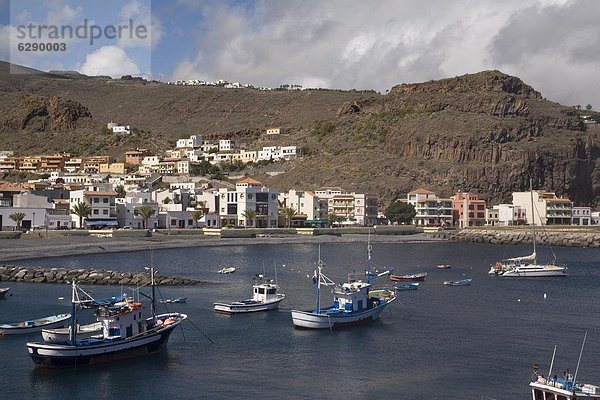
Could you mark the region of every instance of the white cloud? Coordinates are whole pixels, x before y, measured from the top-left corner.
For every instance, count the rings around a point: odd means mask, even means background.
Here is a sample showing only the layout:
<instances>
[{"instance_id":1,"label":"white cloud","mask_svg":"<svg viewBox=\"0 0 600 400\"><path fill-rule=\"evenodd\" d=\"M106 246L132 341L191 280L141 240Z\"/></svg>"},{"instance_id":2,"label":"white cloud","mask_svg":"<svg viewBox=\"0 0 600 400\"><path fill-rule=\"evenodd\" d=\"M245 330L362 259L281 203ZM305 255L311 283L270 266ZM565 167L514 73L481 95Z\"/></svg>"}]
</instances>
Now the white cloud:
<instances>
[{"instance_id":1,"label":"white cloud","mask_svg":"<svg viewBox=\"0 0 600 400\"><path fill-rule=\"evenodd\" d=\"M120 24L128 26L131 19L133 23L134 27L143 26L146 32L140 37L128 35L124 35L119 39L118 44L121 47L140 47L151 48L157 45L161 40L163 35L161 22L156 15L152 14L148 1L133 0L122 7L119 14L121 20Z\"/></svg>"},{"instance_id":2,"label":"white cloud","mask_svg":"<svg viewBox=\"0 0 600 400\"><path fill-rule=\"evenodd\" d=\"M597 38L600 9L594 0L507 0L500 2L489 0L422 1L416 0L381 0L374 2L355 0L302 1L290 0L263 0L235 6L228 2L207 1L193 4L201 9L204 17L197 37L189 39L198 42L198 54L181 61L174 70L172 78L225 79L278 87L281 83L324 82L336 88L376 89L382 92L398 83L423 81L491 69L500 69L520 77L550 98L572 104L572 92L600 105L600 92L592 85L582 84L586 80L597 80L592 69L600 70ZM559 74L581 74L581 79L560 79ZM552 65L558 66L553 73Z\"/></svg>"},{"instance_id":3,"label":"white cloud","mask_svg":"<svg viewBox=\"0 0 600 400\"><path fill-rule=\"evenodd\" d=\"M77 66L77 70L82 73L90 76L103 75L108 75L114 78L119 78L123 75L139 75L140 71L137 65L127 54L124 50L116 46L104 46L87 55L84 64Z\"/></svg>"}]
</instances>

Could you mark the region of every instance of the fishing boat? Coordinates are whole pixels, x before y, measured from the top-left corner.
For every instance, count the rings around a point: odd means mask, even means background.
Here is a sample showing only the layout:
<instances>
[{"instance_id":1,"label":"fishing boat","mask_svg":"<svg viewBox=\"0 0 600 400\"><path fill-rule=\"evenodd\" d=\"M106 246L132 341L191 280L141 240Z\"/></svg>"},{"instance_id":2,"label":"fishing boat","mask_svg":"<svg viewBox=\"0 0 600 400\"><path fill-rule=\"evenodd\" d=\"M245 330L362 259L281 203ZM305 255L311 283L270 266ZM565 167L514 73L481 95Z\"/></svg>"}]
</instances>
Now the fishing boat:
<instances>
[{"instance_id":1,"label":"fishing boat","mask_svg":"<svg viewBox=\"0 0 600 400\"><path fill-rule=\"evenodd\" d=\"M217 272L220 274L230 274L235 272L236 270L236 268L234 267L224 267Z\"/></svg>"},{"instance_id":2,"label":"fishing boat","mask_svg":"<svg viewBox=\"0 0 600 400\"><path fill-rule=\"evenodd\" d=\"M489 274L504 277L547 277L566 276L566 267L559 266L555 265L556 259L556 255L554 255L554 261L548 264L537 263L536 244L535 215L534 217L535 207L533 197L532 180L530 179L531 206L532 210L531 222L533 250L532 254L525 256L504 259L497 262L489 269Z\"/></svg>"},{"instance_id":3,"label":"fishing boat","mask_svg":"<svg viewBox=\"0 0 600 400\"><path fill-rule=\"evenodd\" d=\"M5 297L5 296L8 292L11 289L8 287L6 288L0 288L0 299Z\"/></svg>"},{"instance_id":4,"label":"fishing boat","mask_svg":"<svg viewBox=\"0 0 600 400\"><path fill-rule=\"evenodd\" d=\"M98 322L102 323L102 333L88 338L78 338L76 326L76 307L80 304L76 283L72 282L72 309L70 334L68 340L53 343L37 342L31 342L26 344L29 354L36 365L44 367L70 367L111 362L154 353L166 347L171 333L183 321L187 318L187 314L177 313L166 313L157 315L155 311L155 270L151 268L151 279L152 295L148 296L151 300L151 315L148 319L143 317L143 304L130 298L111 305L98 307L95 313Z\"/></svg>"},{"instance_id":5,"label":"fishing boat","mask_svg":"<svg viewBox=\"0 0 600 400\"><path fill-rule=\"evenodd\" d=\"M186 303L187 301L187 297L179 297L177 298L161 298L159 301L159 302L164 304L181 303Z\"/></svg>"},{"instance_id":6,"label":"fishing boat","mask_svg":"<svg viewBox=\"0 0 600 400\"><path fill-rule=\"evenodd\" d=\"M439 269L450 269L451 267L451 265L449 264L440 264L436 265L436 268Z\"/></svg>"},{"instance_id":7,"label":"fishing boat","mask_svg":"<svg viewBox=\"0 0 600 400\"><path fill-rule=\"evenodd\" d=\"M449 286L468 286L471 284L472 280L471 278L465 278L465 279L454 281L444 281L443 284Z\"/></svg>"},{"instance_id":8,"label":"fishing boat","mask_svg":"<svg viewBox=\"0 0 600 400\"><path fill-rule=\"evenodd\" d=\"M417 290L419 286L419 282L403 282L394 286L394 289L398 291Z\"/></svg>"},{"instance_id":9,"label":"fishing boat","mask_svg":"<svg viewBox=\"0 0 600 400\"><path fill-rule=\"evenodd\" d=\"M585 384L577 382L577 377L585 340L587 333L586 333L574 375L567 370L560 376L552 373L552 370L556 353L556 345L555 347L549 371L545 378L541 371L539 364L534 364L530 385L532 400L547 399L572 400L589 399L600 399L600 386L591 384Z\"/></svg>"},{"instance_id":10,"label":"fishing boat","mask_svg":"<svg viewBox=\"0 0 600 400\"><path fill-rule=\"evenodd\" d=\"M65 341L69 339L70 331L71 327L64 327L66 328L50 329L42 329L42 337L45 342L54 342ZM94 323L83 325L77 325L77 332L76 334L79 339L92 337L101 333L103 328L101 322L94 322Z\"/></svg>"},{"instance_id":11,"label":"fishing boat","mask_svg":"<svg viewBox=\"0 0 600 400\"><path fill-rule=\"evenodd\" d=\"M309 311L292 310L291 314L294 327L302 329L333 329L361 323L367 323L377 319L383 310L396 299L395 293L389 290L377 290L370 293L372 286L370 282L372 274L367 270L367 282L351 280L339 286L329 278L322 273L324 264L320 257L320 249L317 269L314 273L313 280L316 285L316 308ZM321 286L333 286L334 301L332 306L322 308L320 298ZM389 274L388 270L383 274Z\"/></svg>"},{"instance_id":12,"label":"fishing boat","mask_svg":"<svg viewBox=\"0 0 600 400\"><path fill-rule=\"evenodd\" d=\"M277 293L279 286L270 280L266 280L262 274L255 277L263 282L261 283L253 285L253 297L249 299L227 303L214 303L214 311L219 313L230 314L239 314L277 309L281 301L285 299L285 294Z\"/></svg>"},{"instance_id":13,"label":"fishing boat","mask_svg":"<svg viewBox=\"0 0 600 400\"><path fill-rule=\"evenodd\" d=\"M424 281L427 275L427 271L422 273L403 275L397 275L391 274L388 278L393 281L407 282Z\"/></svg>"},{"instance_id":14,"label":"fishing boat","mask_svg":"<svg viewBox=\"0 0 600 400\"><path fill-rule=\"evenodd\" d=\"M10 335L36 333L45 328L50 328L63 327L71 317L71 314L65 313L36 319L19 322L0 324L0 335Z\"/></svg>"}]
</instances>

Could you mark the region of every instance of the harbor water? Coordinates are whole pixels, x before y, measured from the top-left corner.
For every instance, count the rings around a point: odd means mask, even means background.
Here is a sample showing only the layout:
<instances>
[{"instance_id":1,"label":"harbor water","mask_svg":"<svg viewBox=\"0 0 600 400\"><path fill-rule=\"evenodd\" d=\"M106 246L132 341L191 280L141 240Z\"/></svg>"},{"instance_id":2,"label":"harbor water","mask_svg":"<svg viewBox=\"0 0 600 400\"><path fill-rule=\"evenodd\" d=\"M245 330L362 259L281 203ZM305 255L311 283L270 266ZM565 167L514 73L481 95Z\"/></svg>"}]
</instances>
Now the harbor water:
<instances>
[{"instance_id":1,"label":"harbor water","mask_svg":"<svg viewBox=\"0 0 600 400\"><path fill-rule=\"evenodd\" d=\"M310 331L293 329L290 309L312 309L316 300L312 277L318 255L317 244L232 246L161 250L137 252L113 253L19 261L21 265L142 271L152 262L159 273L214 282L197 287L159 287L162 297L188 297L187 304L168 304L168 310L186 313L190 319L172 334L166 352L114 364L63 370L36 369L27 353L25 342L41 340L41 335L0 337L1 383L4 399L126 398L307 399L368 399L382 397L410 399L530 399L529 383L533 363L540 363L546 376L554 347L558 345L553 373L561 375L568 368L574 373L585 331L588 336L578 373L578 381L600 385L600 371L596 357L600 352L600 249L554 248L558 264L568 266L568 277L520 279L488 276L490 265L503 258L530 254L530 247L441 242L377 243L373 244L372 260L380 271L392 266L395 274L429 273L417 290L399 292L399 297L373 324L341 330ZM3 282L0 286L11 286L10 294L0 302L0 323L30 319L70 311L70 286ZM239 300L251 297L252 277L264 272L275 279L275 264L281 292L287 294L278 311L232 316L213 313L212 302ZM320 245L325 274L337 282L347 281L349 272L364 273L367 243L333 243ZM98 298L131 292L131 288L112 286L85 286ZM443 285L444 280L456 280L472 277L472 286L452 287ZM551 250L538 249L541 261L552 261ZM333 296L327 288L322 291L322 304L330 304ZM226 266L236 267L236 272L227 276L216 272ZM451 263L451 269L439 270L435 265ZM391 286L389 281L380 277L377 284Z\"/></svg>"}]
</instances>

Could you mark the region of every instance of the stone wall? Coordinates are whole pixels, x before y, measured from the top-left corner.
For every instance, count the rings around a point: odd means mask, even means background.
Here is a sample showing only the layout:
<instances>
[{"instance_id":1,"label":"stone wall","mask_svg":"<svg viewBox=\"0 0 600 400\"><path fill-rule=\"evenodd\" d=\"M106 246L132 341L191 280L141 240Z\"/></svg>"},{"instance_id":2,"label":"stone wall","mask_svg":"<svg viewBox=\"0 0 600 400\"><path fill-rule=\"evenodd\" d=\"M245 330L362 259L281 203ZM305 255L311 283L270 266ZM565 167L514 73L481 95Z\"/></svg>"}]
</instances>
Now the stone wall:
<instances>
[{"instance_id":1,"label":"stone wall","mask_svg":"<svg viewBox=\"0 0 600 400\"><path fill-rule=\"evenodd\" d=\"M519 229L464 229L460 231L442 231L435 234L436 237L450 240L471 242L497 244L532 244L533 240L533 236L531 230ZM600 232L596 231L577 231L561 230L559 231L546 231L536 232L536 243L542 245L558 246L581 247L600 247Z\"/></svg>"},{"instance_id":2,"label":"stone wall","mask_svg":"<svg viewBox=\"0 0 600 400\"><path fill-rule=\"evenodd\" d=\"M0 281L28 282L29 283L70 283L74 280L78 284L105 285L133 285L138 286L150 284L150 278L147 273L139 272L125 272L96 269L39 268L35 268L18 266L4 265L0 265ZM162 286L193 285L199 285L207 283L203 281L165 276L161 276L157 273L155 276L156 284Z\"/></svg>"}]
</instances>

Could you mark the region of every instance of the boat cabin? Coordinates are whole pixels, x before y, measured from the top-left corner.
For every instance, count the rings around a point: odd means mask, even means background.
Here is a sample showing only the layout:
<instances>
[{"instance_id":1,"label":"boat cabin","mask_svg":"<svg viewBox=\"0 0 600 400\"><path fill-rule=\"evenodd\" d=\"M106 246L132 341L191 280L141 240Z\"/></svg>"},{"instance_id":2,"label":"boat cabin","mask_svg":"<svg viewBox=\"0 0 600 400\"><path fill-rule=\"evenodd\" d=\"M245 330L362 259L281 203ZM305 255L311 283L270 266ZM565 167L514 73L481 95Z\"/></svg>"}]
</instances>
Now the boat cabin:
<instances>
[{"instance_id":1,"label":"boat cabin","mask_svg":"<svg viewBox=\"0 0 600 400\"><path fill-rule=\"evenodd\" d=\"M264 284L254 285L253 288L253 300L262 303L269 302L273 300L277 299L276 293L279 288L277 285L270 283L262 283Z\"/></svg>"},{"instance_id":2,"label":"boat cabin","mask_svg":"<svg viewBox=\"0 0 600 400\"><path fill-rule=\"evenodd\" d=\"M129 301L123 301L110 306L102 306L97 309L96 314L97 321L102 324L102 331L104 339L124 339L146 331L146 321L142 316L143 305L140 303Z\"/></svg>"},{"instance_id":3,"label":"boat cabin","mask_svg":"<svg viewBox=\"0 0 600 400\"><path fill-rule=\"evenodd\" d=\"M336 287L334 291L334 308L348 312L356 312L370 308L369 292L371 284L360 281L356 281L354 282L349 282L345 283L341 286Z\"/></svg>"},{"instance_id":4,"label":"boat cabin","mask_svg":"<svg viewBox=\"0 0 600 400\"><path fill-rule=\"evenodd\" d=\"M539 369L539 365L535 364L530 386L532 395L532 400L566 400L589 399L600 399L600 387L594 385L586 384L580 385L575 382L572 374L568 374L568 369L562 378L557 375L547 378L540 374Z\"/></svg>"}]
</instances>

